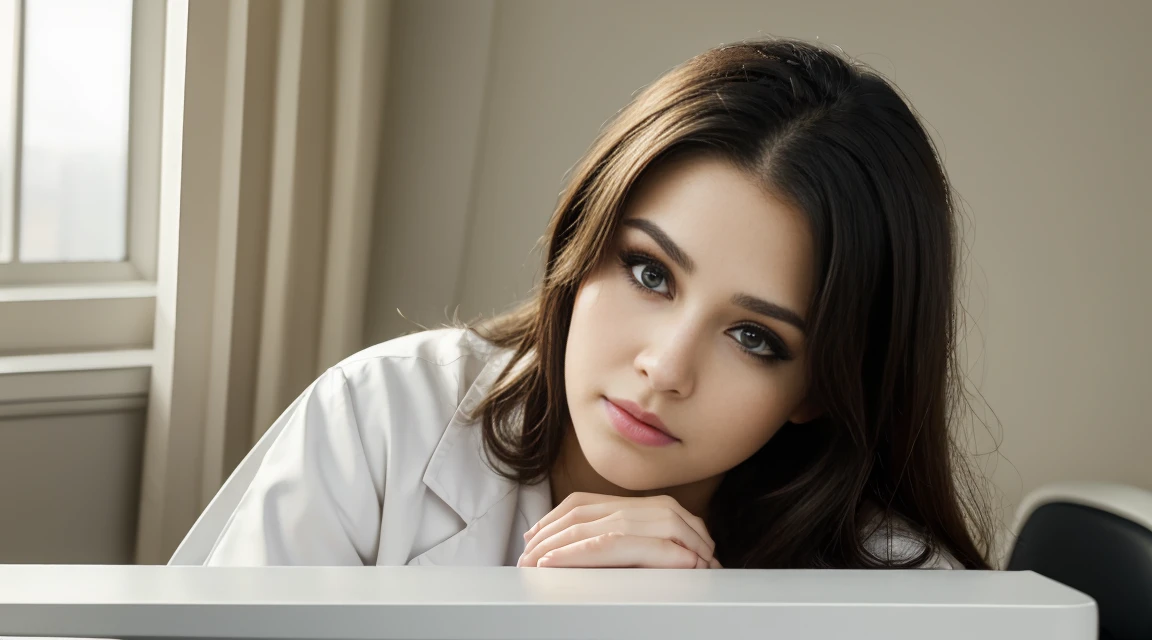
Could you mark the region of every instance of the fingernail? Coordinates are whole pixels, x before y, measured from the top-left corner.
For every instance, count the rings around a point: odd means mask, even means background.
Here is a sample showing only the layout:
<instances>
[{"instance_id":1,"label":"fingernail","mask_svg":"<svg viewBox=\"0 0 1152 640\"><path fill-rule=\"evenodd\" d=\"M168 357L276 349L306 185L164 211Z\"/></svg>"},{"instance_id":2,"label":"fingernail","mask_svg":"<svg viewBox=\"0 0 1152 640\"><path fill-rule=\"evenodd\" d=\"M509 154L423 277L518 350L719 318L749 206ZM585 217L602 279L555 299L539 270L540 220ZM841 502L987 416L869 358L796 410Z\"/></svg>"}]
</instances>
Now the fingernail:
<instances>
[{"instance_id":1,"label":"fingernail","mask_svg":"<svg viewBox=\"0 0 1152 640\"><path fill-rule=\"evenodd\" d=\"M531 529L523 534L523 538L526 542L530 537L532 533Z\"/></svg>"}]
</instances>

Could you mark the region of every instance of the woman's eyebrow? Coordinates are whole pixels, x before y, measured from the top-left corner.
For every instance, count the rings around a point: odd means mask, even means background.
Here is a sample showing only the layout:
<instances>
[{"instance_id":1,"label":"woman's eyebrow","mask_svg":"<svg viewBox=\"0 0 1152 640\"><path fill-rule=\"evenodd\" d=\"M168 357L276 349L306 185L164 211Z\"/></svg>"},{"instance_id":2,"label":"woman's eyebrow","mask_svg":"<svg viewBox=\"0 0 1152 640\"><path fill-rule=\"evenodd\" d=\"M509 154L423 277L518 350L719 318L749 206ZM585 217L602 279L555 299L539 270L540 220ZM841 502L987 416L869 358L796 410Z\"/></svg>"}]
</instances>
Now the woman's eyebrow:
<instances>
[{"instance_id":1,"label":"woman's eyebrow","mask_svg":"<svg viewBox=\"0 0 1152 640\"><path fill-rule=\"evenodd\" d=\"M731 302L751 312L785 322L797 328L802 332L806 332L806 323L801 316L789 308L746 294L736 294L731 298Z\"/></svg>"},{"instance_id":2,"label":"woman's eyebrow","mask_svg":"<svg viewBox=\"0 0 1152 640\"><path fill-rule=\"evenodd\" d=\"M688 274L692 274L695 269L695 263L659 226L648 220L640 218L629 218L622 222L623 226L634 228L644 232L652 238L668 256Z\"/></svg>"},{"instance_id":3,"label":"woman's eyebrow","mask_svg":"<svg viewBox=\"0 0 1152 640\"><path fill-rule=\"evenodd\" d=\"M695 263L657 224L642 218L629 218L622 221L623 226L637 229L645 233L660 246L663 252L687 273L691 275L695 269ZM779 320L794 326L802 332L806 331L806 322L798 313L786 307L746 294L736 294L731 299L732 303L754 313Z\"/></svg>"}]
</instances>

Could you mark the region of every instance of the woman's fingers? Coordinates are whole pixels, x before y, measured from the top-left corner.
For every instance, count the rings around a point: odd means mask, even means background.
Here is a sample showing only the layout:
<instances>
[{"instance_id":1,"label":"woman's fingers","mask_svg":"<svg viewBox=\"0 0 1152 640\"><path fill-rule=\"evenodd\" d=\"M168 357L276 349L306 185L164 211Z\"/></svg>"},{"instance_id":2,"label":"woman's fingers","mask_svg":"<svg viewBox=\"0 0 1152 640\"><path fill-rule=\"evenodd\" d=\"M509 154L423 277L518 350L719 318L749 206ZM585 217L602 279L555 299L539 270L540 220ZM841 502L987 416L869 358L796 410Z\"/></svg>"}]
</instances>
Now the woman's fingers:
<instances>
[{"instance_id":1,"label":"woman's fingers","mask_svg":"<svg viewBox=\"0 0 1152 640\"><path fill-rule=\"evenodd\" d=\"M574 492L547 514L528 531L524 535L525 540L531 542L541 530L579 508L583 513L581 522L602 518L612 511L618 511L629 506L661 507L674 511L705 540L712 550L715 546L702 519L694 515L678 503L675 499L665 495L648 497L628 498L588 493ZM615 505L610 507L602 507L598 505Z\"/></svg>"},{"instance_id":2,"label":"woman's fingers","mask_svg":"<svg viewBox=\"0 0 1152 640\"><path fill-rule=\"evenodd\" d=\"M531 546L527 547L517 566L536 566L538 560L546 554L557 549L575 544L583 540L614 534L665 539L688 550L701 559L706 567L714 560L709 542L701 539L698 533L675 512L662 509L644 508L634 508L615 512L597 520L566 525L565 518L556 521L538 533Z\"/></svg>"},{"instance_id":3,"label":"woman's fingers","mask_svg":"<svg viewBox=\"0 0 1152 640\"><path fill-rule=\"evenodd\" d=\"M539 559L536 566L545 567L614 568L660 568L681 569L704 568L708 564L694 552L667 539L611 533L583 540L548 552Z\"/></svg>"},{"instance_id":4,"label":"woman's fingers","mask_svg":"<svg viewBox=\"0 0 1152 640\"><path fill-rule=\"evenodd\" d=\"M536 545L560 531L575 525L601 519L626 510L645 513L636 517L644 519L658 519L672 513L692 528L709 551L703 556L708 557L712 555L715 545L702 520L681 508L670 508L669 503L656 498L636 498L574 506L558 516L553 515L560 511L559 506L525 534L526 541L525 555L533 551ZM668 498L671 504L679 506L673 499Z\"/></svg>"},{"instance_id":5,"label":"woman's fingers","mask_svg":"<svg viewBox=\"0 0 1152 640\"><path fill-rule=\"evenodd\" d=\"M617 497L578 492L572 492L562 502L555 507L524 534L525 540L531 540L539 531L565 515L570 511L577 507L601 503L619 501Z\"/></svg>"}]
</instances>

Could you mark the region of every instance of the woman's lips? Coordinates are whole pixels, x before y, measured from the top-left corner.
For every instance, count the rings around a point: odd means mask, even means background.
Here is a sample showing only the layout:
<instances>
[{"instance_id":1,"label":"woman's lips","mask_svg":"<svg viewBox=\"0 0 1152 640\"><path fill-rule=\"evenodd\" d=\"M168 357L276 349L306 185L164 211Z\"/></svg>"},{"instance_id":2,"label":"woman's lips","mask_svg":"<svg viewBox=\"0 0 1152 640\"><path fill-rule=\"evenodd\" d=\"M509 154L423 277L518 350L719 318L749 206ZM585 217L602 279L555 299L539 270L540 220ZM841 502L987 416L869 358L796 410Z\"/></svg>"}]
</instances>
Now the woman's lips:
<instances>
[{"instance_id":1,"label":"woman's lips","mask_svg":"<svg viewBox=\"0 0 1152 640\"><path fill-rule=\"evenodd\" d=\"M656 447L667 446L680 441L660 428L639 419L630 411L643 412L633 403L622 401L613 401L603 397L602 402L609 421L620 435L637 444ZM659 418L649 418L656 422Z\"/></svg>"}]
</instances>

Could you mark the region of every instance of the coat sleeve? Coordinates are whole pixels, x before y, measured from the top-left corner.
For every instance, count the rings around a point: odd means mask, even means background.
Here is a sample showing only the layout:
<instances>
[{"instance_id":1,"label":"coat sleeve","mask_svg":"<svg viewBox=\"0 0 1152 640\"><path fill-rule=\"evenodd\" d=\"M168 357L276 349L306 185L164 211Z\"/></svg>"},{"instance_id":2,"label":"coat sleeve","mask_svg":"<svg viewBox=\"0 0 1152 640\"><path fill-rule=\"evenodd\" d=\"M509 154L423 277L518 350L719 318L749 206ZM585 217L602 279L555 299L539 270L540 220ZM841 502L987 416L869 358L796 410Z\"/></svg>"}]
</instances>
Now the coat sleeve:
<instances>
[{"instance_id":1,"label":"coat sleeve","mask_svg":"<svg viewBox=\"0 0 1152 640\"><path fill-rule=\"evenodd\" d=\"M218 566L313 565L352 565L375 564L380 529L382 478L374 478L347 380L339 367L334 367L317 379L272 425L278 432L245 493L220 534L204 564Z\"/></svg>"}]
</instances>

